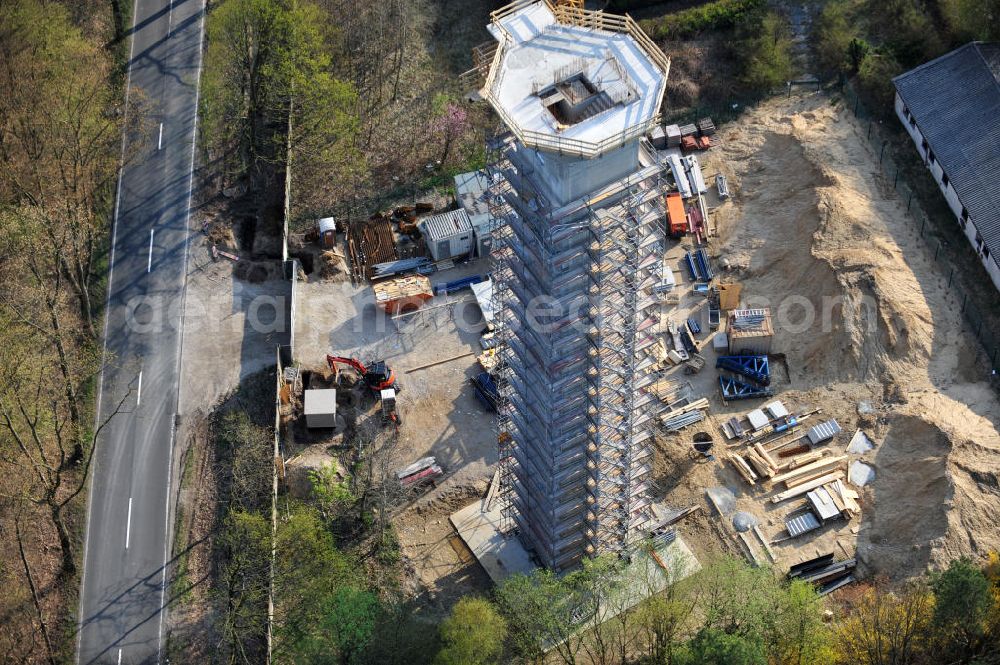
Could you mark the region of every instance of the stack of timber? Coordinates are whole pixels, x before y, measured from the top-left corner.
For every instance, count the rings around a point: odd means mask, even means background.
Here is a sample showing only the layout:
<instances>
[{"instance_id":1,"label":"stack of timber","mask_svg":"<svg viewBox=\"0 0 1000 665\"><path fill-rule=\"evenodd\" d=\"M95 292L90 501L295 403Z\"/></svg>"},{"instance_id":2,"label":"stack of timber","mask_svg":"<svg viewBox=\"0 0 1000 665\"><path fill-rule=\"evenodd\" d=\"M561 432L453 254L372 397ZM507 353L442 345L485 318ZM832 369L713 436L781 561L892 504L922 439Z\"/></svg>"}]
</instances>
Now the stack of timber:
<instances>
[{"instance_id":1,"label":"stack of timber","mask_svg":"<svg viewBox=\"0 0 1000 665\"><path fill-rule=\"evenodd\" d=\"M842 480L844 476L843 471L837 470L823 475L805 482L783 492L778 493L771 498L772 503L780 503L788 499L797 497L806 494L810 491L836 481Z\"/></svg>"},{"instance_id":2,"label":"stack of timber","mask_svg":"<svg viewBox=\"0 0 1000 665\"><path fill-rule=\"evenodd\" d=\"M843 466L848 458L845 454L831 457L825 456L810 462L798 465L785 472L771 477L773 483L784 483L786 489L792 489L814 479L828 474Z\"/></svg>"},{"instance_id":3,"label":"stack of timber","mask_svg":"<svg viewBox=\"0 0 1000 665\"><path fill-rule=\"evenodd\" d=\"M735 454L731 454L728 458L733 465L746 482L752 486L756 485L760 477L741 455Z\"/></svg>"},{"instance_id":4,"label":"stack of timber","mask_svg":"<svg viewBox=\"0 0 1000 665\"><path fill-rule=\"evenodd\" d=\"M665 414L662 418L667 419L688 412L696 410L707 410L709 407L709 400L706 398L700 398L678 406L672 409Z\"/></svg>"},{"instance_id":5,"label":"stack of timber","mask_svg":"<svg viewBox=\"0 0 1000 665\"><path fill-rule=\"evenodd\" d=\"M779 470L779 466L776 460L758 443L753 446L749 447L745 454L745 458L753 467L757 471L759 475L770 479L777 474Z\"/></svg>"},{"instance_id":6,"label":"stack of timber","mask_svg":"<svg viewBox=\"0 0 1000 665\"><path fill-rule=\"evenodd\" d=\"M834 553L828 553L800 563L789 568L788 579L797 579L814 584L820 595L825 595L854 581L853 572L856 566L856 559L849 559L842 561L834 561Z\"/></svg>"}]
</instances>

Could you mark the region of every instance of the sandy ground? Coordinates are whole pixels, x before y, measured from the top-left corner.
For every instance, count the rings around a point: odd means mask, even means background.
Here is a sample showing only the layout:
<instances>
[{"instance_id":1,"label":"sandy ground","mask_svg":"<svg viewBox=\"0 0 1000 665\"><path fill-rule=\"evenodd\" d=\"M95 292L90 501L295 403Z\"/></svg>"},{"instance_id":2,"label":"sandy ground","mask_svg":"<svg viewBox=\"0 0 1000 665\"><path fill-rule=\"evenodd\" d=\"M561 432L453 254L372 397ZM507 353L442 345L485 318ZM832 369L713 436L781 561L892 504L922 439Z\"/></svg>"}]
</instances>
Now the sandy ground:
<instances>
[{"instance_id":1,"label":"sandy ground","mask_svg":"<svg viewBox=\"0 0 1000 665\"><path fill-rule=\"evenodd\" d=\"M906 578L961 554L980 555L1000 545L995 525L1000 518L1000 403L986 383L976 344L963 330L959 303L947 287L947 280L914 231L913 222L880 178L876 159L852 117L827 97L819 94L772 101L747 112L739 122L720 128L718 146L702 157L708 179L720 170L728 176L735 198L724 204L710 197L720 235L711 241L710 254L731 264L722 281L741 281L746 302L771 306L776 314L775 352L786 354L773 379L778 395L792 411L822 408L815 421L835 417L845 431L828 446L839 455L859 427L877 444L861 458L875 468L876 481L861 491L862 518L833 523L801 538L773 545L780 568L831 550L840 558L857 554L864 571ZM434 454L447 472L441 484L401 509L395 519L404 558L406 588L431 613L443 613L458 596L487 588L488 580L449 525L446 516L484 493L497 457L492 419L473 398L467 379L475 374L481 323L469 292L435 300L401 327L375 311L370 287L315 279L297 286L296 359L305 367L319 367L326 352L389 361L402 384L399 465ZM708 423L657 441L656 498L671 507L704 506L679 527L698 558L719 550L746 553L728 520L718 517L705 499L705 488L725 485L737 495L737 508L756 515L767 538L781 538L785 516L801 504L796 500L773 506L767 489L748 487L727 463L698 461L688 452L695 431L710 430L725 451L717 424L760 405L755 402L721 403L712 350L704 350L709 366L694 377L676 374L713 402ZM222 375L200 374L204 400L247 370L224 360L237 352L231 335L208 343L205 365ZM680 306L664 311L664 318L704 317L705 300L694 292L679 264L685 245L673 245L665 259L678 275ZM235 311L231 286L220 290L213 271L205 269L204 286L226 311ZM484 265L471 265L434 276L435 282L486 270ZM270 363L271 350L262 348L245 356L249 362ZM870 402L875 412L859 416L859 403ZM269 290L267 282L243 287Z\"/></svg>"},{"instance_id":2,"label":"sandy ground","mask_svg":"<svg viewBox=\"0 0 1000 665\"><path fill-rule=\"evenodd\" d=\"M290 282L276 277L256 284L234 277L233 264L223 260L213 262L206 248L196 241L192 243L186 302L180 414L185 415L200 411L207 412L221 398L238 385L241 379L275 363L277 345L288 344L287 311L289 306Z\"/></svg>"},{"instance_id":3,"label":"sandy ground","mask_svg":"<svg viewBox=\"0 0 1000 665\"><path fill-rule=\"evenodd\" d=\"M494 421L475 398L468 380L481 370L475 356L482 351L478 340L484 326L470 290L434 298L419 312L396 323L376 310L370 285L353 286L348 282L314 280L297 285L295 358L303 368L321 367L326 353L355 357L366 363L381 358L393 368L402 387L397 404L402 417L396 466L401 467L425 456L434 455L446 474L436 487L403 508L394 519L408 573L405 583L410 593L421 600L428 610L445 612L458 597L487 587L488 579L447 522L448 514L485 493L497 456ZM487 270L486 264L474 262L432 275L432 283L448 281Z\"/></svg>"},{"instance_id":4,"label":"sandy ground","mask_svg":"<svg viewBox=\"0 0 1000 665\"><path fill-rule=\"evenodd\" d=\"M1000 518L1000 404L987 382L976 342L964 329L960 307L939 264L933 261L906 211L880 177L876 158L851 114L825 95L817 94L769 101L719 130L720 145L703 158L707 174L724 171L736 195L716 212L721 236L713 241L711 253L734 266L722 281L742 281L745 301L771 306L776 315L775 352L787 354L788 377L778 376L778 396L791 408L822 408L821 420L835 416L845 431L829 446L840 455L857 427L876 442L875 449L860 457L876 469L876 481L862 490L862 519L832 525L774 548L782 566L831 550L840 558L856 551L864 570L901 578L961 555L979 556L1000 545L996 524ZM799 504L794 500L774 506L720 462L694 464L685 453L694 429L660 442L658 465L666 502L680 506L702 501L705 487L724 484L738 493L738 508L756 514L769 538L780 537L784 516ZM720 404L714 371L708 368L691 381L713 400L712 418L716 423L760 405L754 402ZM859 417L857 407L862 400L873 404L876 413ZM675 319L693 306L688 292Z\"/></svg>"},{"instance_id":5,"label":"sandy ground","mask_svg":"<svg viewBox=\"0 0 1000 665\"><path fill-rule=\"evenodd\" d=\"M876 481L861 491L862 518L832 523L799 539L773 545L780 568L831 550L840 558L857 555L864 571L906 578L961 554L979 555L1000 544L994 525L1000 517L1000 445L998 400L986 383L975 342L963 331L960 306L899 202L878 178L878 166L853 118L822 94L775 100L750 111L737 123L719 129L720 146L703 156L707 177L720 170L728 176L735 199L723 204L710 197L720 235L711 242L711 254L733 266L722 279L742 282L746 301L774 308L777 331L774 351L786 354L787 366L778 363L773 387L791 410L823 409L814 422L835 417L845 431L828 446L841 455L854 431L860 427L877 445L861 458L875 469ZM411 373L406 369L478 350L476 325L458 331L452 306L428 310L402 332L375 315L369 288L317 281L299 286L296 355L307 366L329 351L391 361L404 385L401 463L432 453L445 463L448 479L398 514L396 523L408 570L407 587L432 611L443 611L460 595L486 587L488 581L449 527L446 515L484 493L496 453L492 423L472 397L466 381L477 369L472 355ZM688 451L695 431L710 430L725 451L717 424L760 405L752 402L721 403L711 349L705 349L709 367L693 377L676 374L713 402L706 425L657 440L656 498L671 507L704 506L679 526L699 559L717 551L746 554L729 521L716 515L704 496L707 487L726 486L737 495L737 509L755 514L767 539L780 539L786 515L801 506L799 499L772 505L768 489L748 487L727 463L696 461ZM678 274L680 305L664 312L664 319L704 318L705 298L694 293L679 262L686 245L671 246L665 261ZM857 414L862 401L873 404L874 414Z\"/></svg>"}]
</instances>

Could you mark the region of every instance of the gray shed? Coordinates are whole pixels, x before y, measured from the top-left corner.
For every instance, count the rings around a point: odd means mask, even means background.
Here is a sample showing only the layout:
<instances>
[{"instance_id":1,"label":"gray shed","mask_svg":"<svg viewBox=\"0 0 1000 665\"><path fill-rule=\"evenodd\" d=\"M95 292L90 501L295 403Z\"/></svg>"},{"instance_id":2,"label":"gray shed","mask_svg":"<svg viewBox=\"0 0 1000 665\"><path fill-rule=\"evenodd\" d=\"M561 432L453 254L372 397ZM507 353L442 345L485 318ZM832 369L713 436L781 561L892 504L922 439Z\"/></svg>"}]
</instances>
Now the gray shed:
<instances>
[{"instance_id":1,"label":"gray shed","mask_svg":"<svg viewBox=\"0 0 1000 665\"><path fill-rule=\"evenodd\" d=\"M456 258L462 258L470 256L473 246L473 229L468 214L464 208L421 219L418 223L418 227L425 240L429 252L434 261L439 261Z\"/></svg>"},{"instance_id":2,"label":"gray shed","mask_svg":"<svg viewBox=\"0 0 1000 665\"><path fill-rule=\"evenodd\" d=\"M336 389L313 389L304 391L304 412L307 428L331 428L336 427Z\"/></svg>"}]
</instances>

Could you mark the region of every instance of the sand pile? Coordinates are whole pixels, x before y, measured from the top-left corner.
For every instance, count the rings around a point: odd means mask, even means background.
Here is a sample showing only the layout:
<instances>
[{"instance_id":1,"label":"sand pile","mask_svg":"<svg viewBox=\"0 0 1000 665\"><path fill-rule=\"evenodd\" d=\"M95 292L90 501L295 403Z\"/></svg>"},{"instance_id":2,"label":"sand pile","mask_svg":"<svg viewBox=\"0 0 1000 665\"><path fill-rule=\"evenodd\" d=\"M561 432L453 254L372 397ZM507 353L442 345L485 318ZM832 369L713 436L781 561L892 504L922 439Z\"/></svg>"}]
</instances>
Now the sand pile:
<instances>
[{"instance_id":1,"label":"sand pile","mask_svg":"<svg viewBox=\"0 0 1000 665\"><path fill-rule=\"evenodd\" d=\"M965 331L957 297L949 289L944 268L933 260L905 208L885 182L863 132L849 112L826 96L818 94L766 103L720 131L721 146L705 159L708 171L722 170L729 178L736 196L718 215L721 239L713 250L728 258L750 304L770 305L775 313L776 349L787 354L792 389L835 416L849 429L861 420L854 409L859 400L873 400L877 414L868 420L877 446L864 459L876 469L876 480L864 490L865 513L858 539L858 556L872 569L898 575L913 574L960 554L981 554L1000 545L1000 403L986 382L986 368L975 340Z\"/></svg>"}]
</instances>

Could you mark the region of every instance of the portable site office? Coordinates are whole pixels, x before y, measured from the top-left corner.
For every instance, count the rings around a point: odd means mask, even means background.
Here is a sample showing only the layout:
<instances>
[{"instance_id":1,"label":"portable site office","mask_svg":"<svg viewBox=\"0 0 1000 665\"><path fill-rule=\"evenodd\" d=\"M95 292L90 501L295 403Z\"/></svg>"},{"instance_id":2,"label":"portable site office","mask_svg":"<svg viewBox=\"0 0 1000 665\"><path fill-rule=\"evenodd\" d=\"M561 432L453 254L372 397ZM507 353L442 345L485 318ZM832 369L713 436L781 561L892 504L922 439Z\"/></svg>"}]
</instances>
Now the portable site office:
<instances>
[{"instance_id":1,"label":"portable site office","mask_svg":"<svg viewBox=\"0 0 1000 665\"><path fill-rule=\"evenodd\" d=\"M471 256L473 247L473 228L467 211L463 208L422 219L417 225L425 240L428 250L434 261L462 258Z\"/></svg>"}]
</instances>

